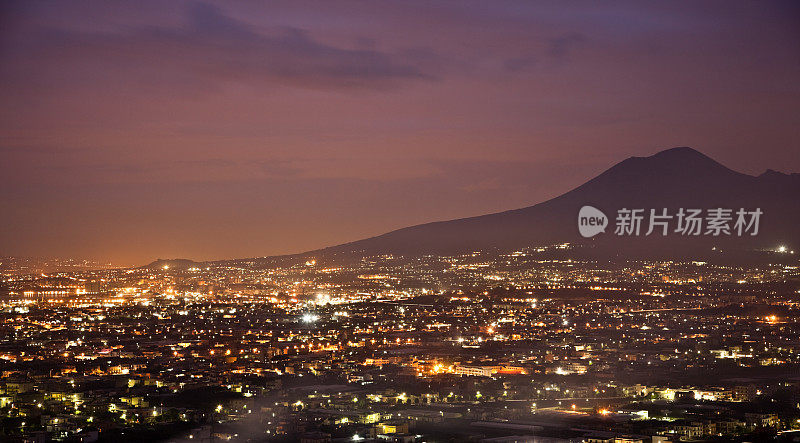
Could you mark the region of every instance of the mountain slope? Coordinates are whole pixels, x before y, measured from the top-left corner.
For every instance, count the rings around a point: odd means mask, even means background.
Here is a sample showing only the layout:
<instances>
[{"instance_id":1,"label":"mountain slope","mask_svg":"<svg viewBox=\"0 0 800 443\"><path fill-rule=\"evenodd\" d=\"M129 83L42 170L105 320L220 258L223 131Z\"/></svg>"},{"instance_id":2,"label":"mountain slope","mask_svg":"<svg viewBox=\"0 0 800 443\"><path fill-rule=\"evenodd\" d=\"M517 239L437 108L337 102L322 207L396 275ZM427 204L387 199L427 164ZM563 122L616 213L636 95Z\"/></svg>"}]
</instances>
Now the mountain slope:
<instances>
[{"instance_id":1,"label":"mountain slope","mask_svg":"<svg viewBox=\"0 0 800 443\"><path fill-rule=\"evenodd\" d=\"M672 148L648 157L633 157L619 163L588 182L560 196L533 206L481 216L424 224L396 230L379 236L314 251L319 254L340 253L368 254L387 253L408 255L413 254L447 254L487 249L506 250L568 242L580 245L587 245L603 254L632 254L637 255L653 253L679 256L723 248L739 250L773 248L782 243L800 250L800 174L783 174L770 170L757 177L733 171L692 148ZM618 208L656 209L668 208L673 215L679 208L700 208L705 210L720 207L736 210L762 208L758 236L688 237L672 234L665 236L645 236L647 217L643 223L642 236L614 236L614 224ZM578 210L585 205L591 205L603 211L611 221L605 233L589 240L579 236L577 225Z\"/></svg>"}]
</instances>

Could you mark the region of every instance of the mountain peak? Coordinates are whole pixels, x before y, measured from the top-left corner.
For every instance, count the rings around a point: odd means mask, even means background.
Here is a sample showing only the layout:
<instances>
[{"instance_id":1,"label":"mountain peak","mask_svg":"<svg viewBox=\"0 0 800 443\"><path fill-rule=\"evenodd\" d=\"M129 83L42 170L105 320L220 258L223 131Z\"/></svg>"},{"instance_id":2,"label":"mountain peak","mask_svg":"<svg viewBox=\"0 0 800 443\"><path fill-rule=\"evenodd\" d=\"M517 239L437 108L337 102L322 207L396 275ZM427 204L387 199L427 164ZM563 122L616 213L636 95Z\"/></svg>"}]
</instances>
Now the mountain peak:
<instances>
[{"instance_id":1,"label":"mountain peak","mask_svg":"<svg viewBox=\"0 0 800 443\"><path fill-rule=\"evenodd\" d=\"M660 151L651 157L670 158L670 157L677 158L700 158L711 159L701 152L693 148L689 147L675 147Z\"/></svg>"},{"instance_id":2,"label":"mountain peak","mask_svg":"<svg viewBox=\"0 0 800 443\"><path fill-rule=\"evenodd\" d=\"M660 151L648 157L631 157L633 158L646 160L651 163L663 163L682 166L692 165L717 166L723 166L712 158L693 148L689 147L676 147Z\"/></svg>"},{"instance_id":3,"label":"mountain peak","mask_svg":"<svg viewBox=\"0 0 800 443\"><path fill-rule=\"evenodd\" d=\"M664 254L686 258L706 257L713 247L740 251L762 249L775 244L800 244L797 227L800 222L800 211L796 204L796 196L800 191L800 174L786 175L772 171L756 177L732 170L693 148L675 147L644 157L630 157L576 188L560 196L532 206L486 215L407 227L378 236L328 248L326 252L414 254L431 253L457 253L480 250L516 250L520 248L567 243L594 248L592 253L599 257L615 257L622 253L644 256ZM715 236L701 235L696 238L678 235L662 236L644 234L622 239L612 233L590 241L581 237L575 225L576 215L587 204L606 214L614 214L621 208L669 208L672 212L678 208L696 208L703 210L714 208L760 208L766 214L758 236Z\"/></svg>"},{"instance_id":4,"label":"mountain peak","mask_svg":"<svg viewBox=\"0 0 800 443\"><path fill-rule=\"evenodd\" d=\"M641 157L630 157L618 163L600 175L572 191L581 191L590 188L604 192L610 192L609 186L616 189L628 186L656 185L661 182L668 181L679 183L686 183L693 182L702 177L717 179L739 177L743 175L728 168L702 153L690 147L677 147L657 152L651 156Z\"/></svg>"},{"instance_id":5,"label":"mountain peak","mask_svg":"<svg viewBox=\"0 0 800 443\"><path fill-rule=\"evenodd\" d=\"M771 169L767 169L765 172L758 176L759 179L763 181L788 187L796 187L800 182L800 173L785 173Z\"/></svg>"},{"instance_id":6,"label":"mountain peak","mask_svg":"<svg viewBox=\"0 0 800 443\"><path fill-rule=\"evenodd\" d=\"M768 169L758 177L781 177L779 178L789 177L796 174L789 174L785 173L772 169Z\"/></svg>"}]
</instances>

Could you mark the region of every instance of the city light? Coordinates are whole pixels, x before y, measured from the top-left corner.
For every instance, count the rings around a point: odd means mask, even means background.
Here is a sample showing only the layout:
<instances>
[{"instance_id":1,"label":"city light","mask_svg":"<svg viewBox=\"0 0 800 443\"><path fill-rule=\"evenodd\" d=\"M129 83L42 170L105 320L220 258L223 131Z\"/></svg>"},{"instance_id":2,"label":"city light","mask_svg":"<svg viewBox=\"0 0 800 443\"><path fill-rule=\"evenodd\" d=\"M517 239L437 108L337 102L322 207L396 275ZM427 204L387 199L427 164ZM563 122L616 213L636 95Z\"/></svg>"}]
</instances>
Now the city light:
<instances>
[{"instance_id":1,"label":"city light","mask_svg":"<svg viewBox=\"0 0 800 443\"><path fill-rule=\"evenodd\" d=\"M305 313L301 318L304 323L311 323L315 322L320 318L315 314L309 313Z\"/></svg>"},{"instance_id":2,"label":"city light","mask_svg":"<svg viewBox=\"0 0 800 443\"><path fill-rule=\"evenodd\" d=\"M318 414L362 439L364 422L389 436L403 434L414 421L455 420L479 406L501 420L550 420L553 414L566 414L573 419L614 416L614 421L635 429L648 413L630 406L645 399L658 401L661 409L683 408L686 401L736 404L744 410L782 388L784 381L769 377L800 363L792 343L798 331L791 312L796 308L796 291L773 292L762 304L776 310L756 316L747 310L751 295L800 275L798 266L774 264L758 269L693 261L635 262L604 268L592 261L543 261L532 269L525 251L513 256L480 257L481 266L472 266L472 256L435 257L426 262L373 259L347 268L351 280L321 268L290 264L245 272L240 268L187 271L179 285L173 270L138 269L133 280L128 269L103 271L101 278L113 288L96 296L82 292L78 303L68 301L77 291L66 291L60 300L51 288L37 300L35 291L52 277L36 276L34 281L5 279L15 293L5 301L5 323L13 335L38 345L2 348L0 359L10 365L49 361L48 371L38 375L59 380L60 392L13 372L0 393L0 414L26 405L44 415L52 412L53 397L65 404L58 423L76 422L73 433L97 423L95 403L103 405L122 428L173 421L187 425L211 413L217 422L235 422L255 416L264 422L264 435L290 438L286 420L305 420ZM768 382L729 383L718 380L663 383L678 365L714 368L733 366L766 374ZM184 402L179 410L168 405L199 388L222 396L210 406ZM492 285L473 287L485 274L499 275L502 268L503 281L516 286L493 296ZM722 407L714 422L736 421L741 430L757 424ZM417 287L419 280L435 286L440 279L459 289L439 293ZM627 383L616 375L632 372L652 375L654 382ZM120 387L115 391L84 390L96 378ZM656 419L666 434L679 435L679 421ZM740 307L723 317L696 313L730 306ZM91 273L70 272L68 282L99 278ZM269 291L244 293L266 281ZM763 413L758 420L779 424L774 415ZM39 393L35 397L15 396L18 389ZM260 403L266 398L280 399L268 408ZM376 281L393 283L376 292ZM430 271L445 262L447 273ZM358 275L382 275L388 278L364 279ZM218 439L237 441L233 432ZM309 389L294 389L309 379ZM213 283L215 296L203 288ZM308 327L326 318L325 326Z\"/></svg>"}]
</instances>

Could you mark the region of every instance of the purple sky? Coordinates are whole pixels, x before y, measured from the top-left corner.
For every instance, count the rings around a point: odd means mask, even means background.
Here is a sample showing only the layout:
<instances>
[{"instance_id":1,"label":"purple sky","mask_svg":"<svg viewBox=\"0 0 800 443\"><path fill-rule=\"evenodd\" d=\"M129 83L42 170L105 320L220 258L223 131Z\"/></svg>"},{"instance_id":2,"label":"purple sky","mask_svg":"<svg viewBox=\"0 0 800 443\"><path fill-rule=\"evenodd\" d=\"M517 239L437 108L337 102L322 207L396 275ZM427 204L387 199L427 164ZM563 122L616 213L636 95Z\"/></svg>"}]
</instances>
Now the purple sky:
<instances>
[{"instance_id":1,"label":"purple sky","mask_svg":"<svg viewBox=\"0 0 800 443\"><path fill-rule=\"evenodd\" d=\"M481 214L530 205L572 189L622 159L676 146L692 146L732 168L756 175L767 168L800 172L800 5L796 2L596 2L426 1L114 2L1 2L0 12L0 200L3 220L0 255L84 257L137 265L158 257L216 259L298 252L361 238L416 223Z\"/></svg>"}]
</instances>

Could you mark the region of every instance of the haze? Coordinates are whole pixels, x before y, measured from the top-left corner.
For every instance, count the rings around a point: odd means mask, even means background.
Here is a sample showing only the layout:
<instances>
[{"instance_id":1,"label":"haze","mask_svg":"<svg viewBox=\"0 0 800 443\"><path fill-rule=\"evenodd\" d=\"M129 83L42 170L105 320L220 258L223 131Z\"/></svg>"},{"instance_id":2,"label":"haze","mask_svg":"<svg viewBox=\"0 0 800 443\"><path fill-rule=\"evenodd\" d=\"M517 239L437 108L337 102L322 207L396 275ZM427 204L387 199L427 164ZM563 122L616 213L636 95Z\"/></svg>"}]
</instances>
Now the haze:
<instances>
[{"instance_id":1,"label":"haze","mask_svg":"<svg viewBox=\"0 0 800 443\"><path fill-rule=\"evenodd\" d=\"M417 223L481 214L530 205L570 190L622 159L675 146L692 146L736 170L756 175L768 168L800 172L800 6L795 2L498 2L192 2L24 2L3 2L0 11L0 203L3 216L0 255L83 257L137 265L159 257L185 257L198 260L261 256L297 252L358 239Z\"/></svg>"}]
</instances>

